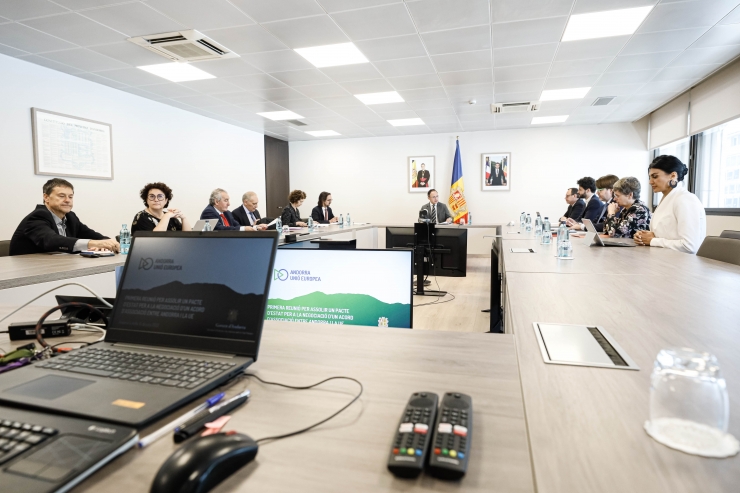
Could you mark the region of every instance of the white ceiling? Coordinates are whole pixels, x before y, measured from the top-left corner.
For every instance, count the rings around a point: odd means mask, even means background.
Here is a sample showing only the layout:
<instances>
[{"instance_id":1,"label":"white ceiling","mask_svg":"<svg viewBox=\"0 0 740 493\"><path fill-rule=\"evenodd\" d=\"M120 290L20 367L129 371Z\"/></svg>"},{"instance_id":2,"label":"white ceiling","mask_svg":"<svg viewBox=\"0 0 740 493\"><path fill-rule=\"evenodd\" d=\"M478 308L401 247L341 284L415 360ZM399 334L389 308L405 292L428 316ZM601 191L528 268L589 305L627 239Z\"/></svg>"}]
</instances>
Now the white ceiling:
<instances>
[{"instance_id":1,"label":"white ceiling","mask_svg":"<svg viewBox=\"0 0 740 493\"><path fill-rule=\"evenodd\" d=\"M570 114L565 125L624 122L638 119L740 55L740 0L189 0L0 0L0 53L12 56L222 121L287 140L314 140L300 130L336 130L344 138L530 127L532 114L491 115L489 103L537 100L542 90L592 86L585 100L545 101L536 116ZM128 37L195 28L242 57L195 64L218 78L175 84L135 68L140 65L163 63L167 60L124 40ZM645 5L657 5L634 35L560 43L569 15ZM291 49L353 41L372 63L317 69ZM406 102L366 106L352 94L398 90ZM289 123L268 121L255 113L288 109L301 114L308 125L298 129ZM385 120L421 117L425 126L393 127ZM599 96L617 96L608 106L594 107L590 104Z\"/></svg>"}]
</instances>

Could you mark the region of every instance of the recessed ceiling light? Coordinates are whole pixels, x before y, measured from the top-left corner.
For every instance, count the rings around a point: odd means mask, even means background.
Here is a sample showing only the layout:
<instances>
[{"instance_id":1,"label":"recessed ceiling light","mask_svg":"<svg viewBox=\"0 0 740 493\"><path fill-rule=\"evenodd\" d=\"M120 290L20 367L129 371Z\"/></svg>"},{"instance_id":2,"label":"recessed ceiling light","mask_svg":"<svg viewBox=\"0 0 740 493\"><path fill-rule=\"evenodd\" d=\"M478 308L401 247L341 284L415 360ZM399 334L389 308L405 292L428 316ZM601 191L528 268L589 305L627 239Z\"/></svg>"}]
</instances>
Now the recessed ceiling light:
<instances>
[{"instance_id":1,"label":"recessed ceiling light","mask_svg":"<svg viewBox=\"0 0 740 493\"><path fill-rule=\"evenodd\" d=\"M419 118L408 118L410 119L405 119L387 120L391 125L396 126L405 126L422 125L426 124Z\"/></svg>"},{"instance_id":2,"label":"recessed ceiling light","mask_svg":"<svg viewBox=\"0 0 740 493\"><path fill-rule=\"evenodd\" d=\"M354 96L367 105L382 104L400 102L404 102L404 100L395 90L390 92L369 93L363 94L357 94Z\"/></svg>"},{"instance_id":3,"label":"recessed ceiling light","mask_svg":"<svg viewBox=\"0 0 740 493\"><path fill-rule=\"evenodd\" d=\"M557 116L534 117L531 122L531 124L539 124L560 123L564 122L568 119L569 115L559 115Z\"/></svg>"},{"instance_id":4,"label":"recessed ceiling light","mask_svg":"<svg viewBox=\"0 0 740 493\"><path fill-rule=\"evenodd\" d=\"M295 51L306 59L315 66L319 68L364 63L370 62L359 50L353 43L342 43L337 44L295 49Z\"/></svg>"},{"instance_id":5,"label":"recessed ceiling light","mask_svg":"<svg viewBox=\"0 0 740 493\"><path fill-rule=\"evenodd\" d=\"M308 131L304 132L315 137L320 137L335 136L342 135L332 130L322 130L320 131Z\"/></svg>"},{"instance_id":6,"label":"recessed ceiling light","mask_svg":"<svg viewBox=\"0 0 740 493\"><path fill-rule=\"evenodd\" d=\"M261 116L268 119L277 121L280 120L286 120L303 119L304 117L295 113L291 111L278 111L257 113L257 115Z\"/></svg>"},{"instance_id":7,"label":"recessed ceiling light","mask_svg":"<svg viewBox=\"0 0 740 493\"><path fill-rule=\"evenodd\" d=\"M216 77L194 66L187 63L166 63L136 67L140 69L174 82L178 82L198 80L209 79Z\"/></svg>"},{"instance_id":8,"label":"recessed ceiling light","mask_svg":"<svg viewBox=\"0 0 740 493\"><path fill-rule=\"evenodd\" d=\"M571 99L579 99L584 98L591 88L592 87L581 87L579 88L551 90L543 90L541 94L540 100L543 101L566 100Z\"/></svg>"},{"instance_id":9,"label":"recessed ceiling light","mask_svg":"<svg viewBox=\"0 0 740 493\"><path fill-rule=\"evenodd\" d=\"M569 41L626 35L633 34L653 8L653 5L634 8L571 15L561 41Z\"/></svg>"}]
</instances>

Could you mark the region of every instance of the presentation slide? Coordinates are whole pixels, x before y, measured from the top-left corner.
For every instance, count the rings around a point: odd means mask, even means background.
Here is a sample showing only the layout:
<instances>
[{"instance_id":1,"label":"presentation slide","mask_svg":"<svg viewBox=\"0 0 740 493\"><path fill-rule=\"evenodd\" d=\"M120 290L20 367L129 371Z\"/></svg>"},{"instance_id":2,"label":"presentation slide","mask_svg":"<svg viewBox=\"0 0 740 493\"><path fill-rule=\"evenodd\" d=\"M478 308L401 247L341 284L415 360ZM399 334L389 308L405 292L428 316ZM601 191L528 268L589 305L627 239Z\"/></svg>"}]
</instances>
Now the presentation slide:
<instances>
[{"instance_id":1,"label":"presentation slide","mask_svg":"<svg viewBox=\"0 0 740 493\"><path fill-rule=\"evenodd\" d=\"M278 249L268 301L266 319L298 322L412 328L412 301L411 286L412 252L395 250L321 250L315 249Z\"/></svg>"}]
</instances>

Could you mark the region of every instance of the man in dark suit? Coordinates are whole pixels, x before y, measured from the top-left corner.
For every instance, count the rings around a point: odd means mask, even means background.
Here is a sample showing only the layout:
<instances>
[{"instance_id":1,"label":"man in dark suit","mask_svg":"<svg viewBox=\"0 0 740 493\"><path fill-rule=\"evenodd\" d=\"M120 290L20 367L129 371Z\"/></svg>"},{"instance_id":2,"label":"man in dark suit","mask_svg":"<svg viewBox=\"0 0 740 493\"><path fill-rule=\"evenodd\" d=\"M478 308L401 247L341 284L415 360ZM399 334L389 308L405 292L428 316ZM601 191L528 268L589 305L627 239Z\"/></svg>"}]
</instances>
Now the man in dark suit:
<instances>
[{"instance_id":1,"label":"man in dark suit","mask_svg":"<svg viewBox=\"0 0 740 493\"><path fill-rule=\"evenodd\" d=\"M430 179L430 172L425 169L425 164L421 162L421 170L417 174L417 182L419 188L428 188Z\"/></svg>"},{"instance_id":2,"label":"man in dark suit","mask_svg":"<svg viewBox=\"0 0 740 493\"><path fill-rule=\"evenodd\" d=\"M330 206L333 200L331 193L325 191L320 194L317 206L312 209L311 216L314 222L317 222L321 224L329 224L338 222L338 218L335 217Z\"/></svg>"},{"instance_id":3,"label":"man in dark suit","mask_svg":"<svg viewBox=\"0 0 740 493\"><path fill-rule=\"evenodd\" d=\"M429 202L425 204L420 209L426 211L428 220L435 224L452 224L453 218L446 204L439 202L439 194L435 189L431 189L428 193Z\"/></svg>"},{"instance_id":4,"label":"man in dark suit","mask_svg":"<svg viewBox=\"0 0 740 493\"><path fill-rule=\"evenodd\" d=\"M83 224L72 211L73 205L74 190L71 183L63 179L55 178L46 182L43 187L43 198L44 204L37 205L35 210L23 219L12 236L9 250L10 255L19 255L49 252L75 253L84 250L104 250L119 251L119 243L102 235Z\"/></svg>"},{"instance_id":5,"label":"man in dark suit","mask_svg":"<svg viewBox=\"0 0 740 493\"><path fill-rule=\"evenodd\" d=\"M501 168L501 162L494 162L494 168L491 173L489 179L488 186L507 186L506 178Z\"/></svg>"},{"instance_id":6,"label":"man in dark suit","mask_svg":"<svg viewBox=\"0 0 740 493\"><path fill-rule=\"evenodd\" d=\"M565 201L569 204L565 214L560 219L560 221L566 221L571 218L575 221L580 221L583 216L586 206L585 202L578 197L578 189L574 188L569 188L566 192Z\"/></svg>"},{"instance_id":7,"label":"man in dark suit","mask_svg":"<svg viewBox=\"0 0 740 493\"><path fill-rule=\"evenodd\" d=\"M268 229L268 224L270 220L266 218L261 218L258 209L258 197L256 193L252 191L247 191L242 197L242 205L233 210L232 214L239 224L246 226L251 226L254 230L259 231ZM275 229L275 225L271 225L269 229Z\"/></svg>"},{"instance_id":8,"label":"man in dark suit","mask_svg":"<svg viewBox=\"0 0 740 493\"><path fill-rule=\"evenodd\" d=\"M583 199L586 205L583 215L581 219L589 219L593 224L597 223L599 218L604 210L605 206L596 194L596 181L591 177L585 177L577 181L578 187L578 196Z\"/></svg>"},{"instance_id":9,"label":"man in dark suit","mask_svg":"<svg viewBox=\"0 0 740 493\"><path fill-rule=\"evenodd\" d=\"M229 193L222 189L218 188L211 193L208 205L201 214L200 219L217 219L216 226L212 229L217 230L223 230L244 231L246 228L240 224L229 210L230 200Z\"/></svg>"}]
</instances>

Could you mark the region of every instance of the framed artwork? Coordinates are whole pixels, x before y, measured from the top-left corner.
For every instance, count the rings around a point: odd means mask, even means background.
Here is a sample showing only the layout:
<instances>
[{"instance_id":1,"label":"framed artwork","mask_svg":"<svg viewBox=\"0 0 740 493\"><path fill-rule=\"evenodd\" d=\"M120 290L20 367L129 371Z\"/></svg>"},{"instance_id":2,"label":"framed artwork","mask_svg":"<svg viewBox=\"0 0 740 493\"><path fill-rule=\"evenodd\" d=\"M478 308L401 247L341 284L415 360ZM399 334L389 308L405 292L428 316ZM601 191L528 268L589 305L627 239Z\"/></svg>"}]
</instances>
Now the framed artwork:
<instances>
[{"instance_id":1,"label":"framed artwork","mask_svg":"<svg viewBox=\"0 0 740 493\"><path fill-rule=\"evenodd\" d=\"M482 156L482 191L495 191L510 190L511 172L511 153L484 153Z\"/></svg>"},{"instance_id":2,"label":"framed artwork","mask_svg":"<svg viewBox=\"0 0 740 493\"><path fill-rule=\"evenodd\" d=\"M434 187L435 175L434 163L435 165L435 156L417 156L408 158L408 168L409 192L426 192Z\"/></svg>"}]
</instances>

